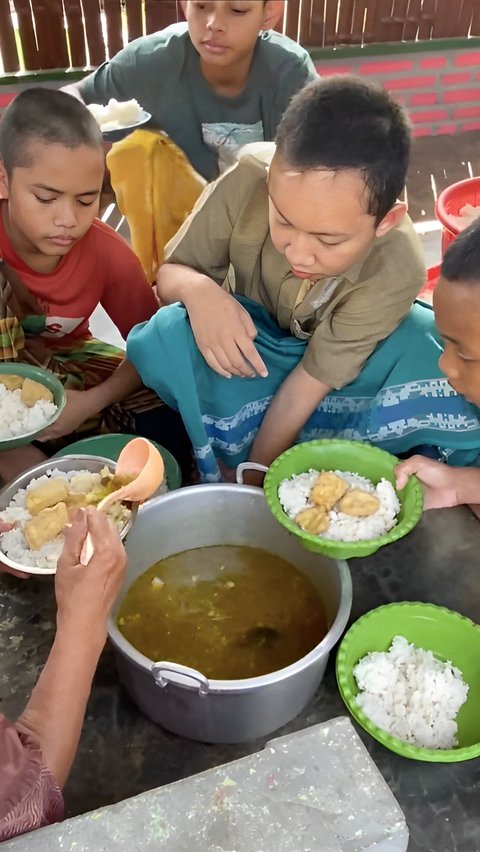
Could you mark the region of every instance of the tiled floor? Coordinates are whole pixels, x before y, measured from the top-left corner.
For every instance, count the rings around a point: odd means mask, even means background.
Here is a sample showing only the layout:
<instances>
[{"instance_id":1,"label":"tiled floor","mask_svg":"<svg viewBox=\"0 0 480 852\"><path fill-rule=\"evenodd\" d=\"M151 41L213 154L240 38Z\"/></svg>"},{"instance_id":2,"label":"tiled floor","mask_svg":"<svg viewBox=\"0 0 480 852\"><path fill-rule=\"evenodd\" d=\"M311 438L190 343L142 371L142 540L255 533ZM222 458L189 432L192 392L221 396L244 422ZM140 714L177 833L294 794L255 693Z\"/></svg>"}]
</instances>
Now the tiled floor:
<instances>
[{"instance_id":1,"label":"tiled floor","mask_svg":"<svg viewBox=\"0 0 480 852\"><path fill-rule=\"evenodd\" d=\"M435 220L434 206L437 195L447 186L458 181L480 173L480 132L470 132L465 134L418 138L414 141L411 161L407 181L407 195L410 214L419 232L426 259L427 266L432 266L440 262L440 246L441 230L430 230L428 224ZM91 325L94 335L115 345L124 346L123 340L101 307L93 315ZM118 211L113 211L108 220L113 227L118 227L120 220ZM124 221L119 228L120 233L128 239L128 228ZM428 229L423 233L422 223Z\"/></svg>"}]
</instances>

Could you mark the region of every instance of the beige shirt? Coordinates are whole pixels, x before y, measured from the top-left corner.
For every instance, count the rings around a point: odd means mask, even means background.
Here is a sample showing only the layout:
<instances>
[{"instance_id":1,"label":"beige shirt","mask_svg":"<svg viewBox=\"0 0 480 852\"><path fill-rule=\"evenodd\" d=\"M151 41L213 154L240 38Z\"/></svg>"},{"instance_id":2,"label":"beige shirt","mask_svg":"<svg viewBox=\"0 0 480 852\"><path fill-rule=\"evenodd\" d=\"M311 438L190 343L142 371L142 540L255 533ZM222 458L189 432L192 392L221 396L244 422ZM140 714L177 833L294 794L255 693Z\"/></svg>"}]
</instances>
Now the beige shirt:
<instances>
[{"instance_id":1,"label":"beige shirt","mask_svg":"<svg viewBox=\"0 0 480 852\"><path fill-rule=\"evenodd\" d=\"M301 364L311 376L329 386L338 389L354 380L378 343L394 331L408 311L425 281L425 268L420 244L410 220L406 215L397 227L375 240L367 257L336 278L324 278L311 285L294 277L285 257L274 248L269 234L267 181L268 165L274 150L273 144L269 151L244 156L237 165L204 190L192 213L166 248L166 261L189 266L208 275L220 285L224 284L231 266L234 273L235 291L262 304L284 329L289 329L294 336L309 341Z\"/></svg>"}]
</instances>

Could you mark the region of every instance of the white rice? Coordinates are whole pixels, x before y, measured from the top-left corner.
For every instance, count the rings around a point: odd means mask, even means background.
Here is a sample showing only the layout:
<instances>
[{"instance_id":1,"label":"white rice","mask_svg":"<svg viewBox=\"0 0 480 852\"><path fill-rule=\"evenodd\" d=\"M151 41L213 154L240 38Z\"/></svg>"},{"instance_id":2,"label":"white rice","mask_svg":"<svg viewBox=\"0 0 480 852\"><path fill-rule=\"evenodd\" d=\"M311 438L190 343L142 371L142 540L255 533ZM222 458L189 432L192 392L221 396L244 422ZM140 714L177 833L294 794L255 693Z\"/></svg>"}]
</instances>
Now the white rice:
<instances>
[{"instance_id":1,"label":"white rice","mask_svg":"<svg viewBox=\"0 0 480 852\"><path fill-rule=\"evenodd\" d=\"M332 540L351 542L374 539L386 533L395 526L400 507L397 495L392 485L388 480L382 479L376 486L369 480L357 474L336 470L335 474L346 481L352 487L375 495L380 502L380 507L375 513L367 517L356 517L333 510L329 512L330 523L328 530L321 536ZM315 505L309 498L311 490L321 471L311 469L306 473L295 475L281 482L278 491L279 500L286 514L293 519L302 511Z\"/></svg>"},{"instance_id":2,"label":"white rice","mask_svg":"<svg viewBox=\"0 0 480 852\"><path fill-rule=\"evenodd\" d=\"M111 98L107 105L92 103L87 105L89 110L96 120L103 132L105 132L131 126L139 122L142 116L142 109L137 100L133 99L125 101L119 101L115 98Z\"/></svg>"},{"instance_id":3,"label":"white rice","mask_svg":"<svg viewBox=\"0 0 480 852\"><path fill-rule=\"evenodd\" d=\"M44 400L39 400L32 407L28 407L21 399L21 390L9 390L0 382L0 441L22 436L39 431L45 428L57 410L55 403Z\"/></svg>"},{"instance_id":4,"label":"white rice","mask_svg":"<svg viewBox=\"0 0 480 852\"><path fill-rule=\"evenodd\" d=\"M381 729L402 740L417 746L432 749L447 749L457 747L457 728L456 717L460 708L466 702L469 687L463 680L461 672L448 661L444 663L438 660L432 653L409 643L405 637L396 635L388 652L372 652L363 657L352 671L361 691L356 697L357 703L367 717Z\"/></svg>"},{"instance_id":5,"label":"white rice","mask_svg":"<svg viewBox=\"0 0 480 852\"><path fill-rule=\"evenodd\" d=\"M32 479L26 488L19 489L6 508L0 514L0 519L9 523L16 523L20 524L11 530L0 535L0 550L12 560L25 567L50 568L55 568L64 544L64 536L63 532L50 541L45 543L39 550L34 551L30 550L20 525L32 517L25 506L26 493L32 488L44 484L52 478L61 478L68 482L79 473L91 473L91 471L83 470L62 471L56 468L52 468L45 474L37 478ZM122 506L118 518L114 517L114 522L119 528L123 527L130 515L130 510Z\"/></svg>"}]
</instances>

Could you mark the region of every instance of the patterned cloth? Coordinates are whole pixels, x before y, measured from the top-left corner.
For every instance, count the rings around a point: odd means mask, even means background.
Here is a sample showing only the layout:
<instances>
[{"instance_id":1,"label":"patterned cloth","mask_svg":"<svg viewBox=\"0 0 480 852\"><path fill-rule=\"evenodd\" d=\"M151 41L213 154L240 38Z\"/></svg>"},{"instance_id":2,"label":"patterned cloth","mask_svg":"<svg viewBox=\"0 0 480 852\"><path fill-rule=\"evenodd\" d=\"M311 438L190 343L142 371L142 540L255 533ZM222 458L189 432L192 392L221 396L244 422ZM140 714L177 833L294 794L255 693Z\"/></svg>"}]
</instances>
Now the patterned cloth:
<instances>
[{"instance_id":1,"label":"patterned cloth","mask_svg":"<svg viewBox=\"0 0 480 852\"><path fill-rule=\"evenodd\" d=\"M25 347L25 335L20 321L27 315L42 315L43 311L36 299L28 290L15 272L0 257L0 361L17 360Z\"/></svg>"},{"instance_id":2,"label":"patterned cloth","mask_svg":"<svg viewBox=\"0 0 480 852\"><path fill-rule=\"evenodd\" d=\"M438 367L442 346L435 324L433 310L417 303L394 333L379 344L354 382L326 397L308 420L298 441L334 437L366 441L396 454L404 453L422 445L437 447L443 458L454 464L473 464L480 452L480 411L452 389ZM217 458L232 468L245 460L273 396L288 375L302 359L306 343L283 331L263 307L244 297L238 297L251 316L258 330L255 344L269 371L268 378L224 378L209 368L198 349L184 308L179 303L162 308L148 323L134 327L127 340L127 353L146 386L153 388L166 403L180 412L193 446L201 477L207 482L220 479Z\"/></svg>"},{"instance_id":3,"label":"patterned cloth","mask_svg":"<svg viewBox=\"0 0 480 852\"><path fill-rule=\"evenodd\" d=\"M19 731L4 716L0 716L0 842L62 819L64 811L62 794L54 778L44 764L40 747L34 738Z\"/></svg>"},{"instance_id":4,"label":"patterned cloth","mask_svg":"<svg viewBox=\"0 0 480 852\"><path fill-rule=\"evenodd\" d=\"M65 350L52 350L39 338L28 338L20 360L50 371L58 377L66 389L79 390L87 390L100 384L110 377L124 359L125 353L121 349L94 338L76 342L75 346ZM52 441L37 445L48 454L52 454L79 438L101 433L114 432L137 432L136 420L139 415L162 406L162 401L150 389L142 388L122 401L111 406L85 422L74 433Z\"/></svg>"}]
</instances>

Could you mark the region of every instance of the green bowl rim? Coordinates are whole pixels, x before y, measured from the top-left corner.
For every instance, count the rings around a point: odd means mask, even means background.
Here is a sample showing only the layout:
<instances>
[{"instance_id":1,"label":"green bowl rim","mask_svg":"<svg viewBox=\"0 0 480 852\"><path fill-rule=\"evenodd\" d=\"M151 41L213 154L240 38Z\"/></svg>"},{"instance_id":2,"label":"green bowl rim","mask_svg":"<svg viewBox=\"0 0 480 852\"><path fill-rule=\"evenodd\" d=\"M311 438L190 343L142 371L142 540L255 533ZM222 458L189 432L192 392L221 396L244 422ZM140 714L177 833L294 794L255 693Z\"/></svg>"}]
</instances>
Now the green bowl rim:
<instances>
[{"instance_id":1,"label":"green bowl rim","mask_svg":"<svg viewBox=\"0 0 480 852\"><path fill-rule=\"evenodd\" d=\"M275 471L287 457L307 447L337 444L344 446L354 446L358 449L362 449L367 453L382 456L399 463L399 459L387 451L366 443L357 441L340 439L319 439L294 445L280 455L270 466L265 476L264 489L265 498L275 519L296 536L328 555L337 555L340 551L350 553L351 557L369 555L384 546L402 538L412 531L422 516L424 499L423 490L416 476L411 476L405 488L410 487L413 492L415 500L412 511L409 516L398 523L388 532L377 538L353 542L342 542L326 538L302 531L286 514L282 508L278 498L278 483L273 482ZM397 494L401 495L403 490Z\"/></svg>"},{"instance_id":2,"label":"green bowl rim","mask_svg":"<svg viewBox=\"0 0 480 852\"><path fill-rule=\"evenodd\" d=\"M480 756L480 741L473 745L450 749L430 749L412 745L388 733L371 721L357 704L355 700L355 695L345 681L347 674L346 656L348 647L358 630L369 620L381 611L391 609L408 609L414 606L445 614L449 617L467 623L469 627L480 630L480 626L467 617L455 611L439 605L417 601L405 601L403 602L394 602L377 607L364 614L352 624L345 634L338 648L336 659L336 680L342 698L350 713L365 731L387 748L405 758L430 762L440 762L451 763L469 760Z\"/></svg>"},{"instance_id":3,"label":"green bowl rim","mask_svg":"<svg viewBox=\"0 0 480 852\"><path fill-rule=\"evenodd\" d=\"M55 423L65 406L67 401L65 389L58 377L53 372L41 367L21 362L5 362L0 365L0 373L13 374L24 371L24 376L29 378L29 375L36 376L39 382L53 392L55 398L58 394L58 401L55 401L57 409L49 420L40 428L27 433L3 439L0 438L0 449L3 444L17 441L22 443L19 446L27 444L43 431ZM48 383L41 381L42 376L48 376ZM54 386L52 388L49 383Z\"/></svg>"}]
</instances>

